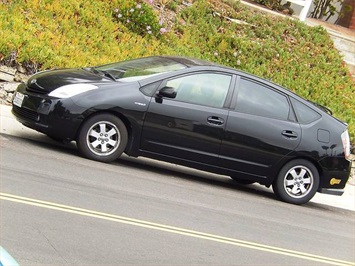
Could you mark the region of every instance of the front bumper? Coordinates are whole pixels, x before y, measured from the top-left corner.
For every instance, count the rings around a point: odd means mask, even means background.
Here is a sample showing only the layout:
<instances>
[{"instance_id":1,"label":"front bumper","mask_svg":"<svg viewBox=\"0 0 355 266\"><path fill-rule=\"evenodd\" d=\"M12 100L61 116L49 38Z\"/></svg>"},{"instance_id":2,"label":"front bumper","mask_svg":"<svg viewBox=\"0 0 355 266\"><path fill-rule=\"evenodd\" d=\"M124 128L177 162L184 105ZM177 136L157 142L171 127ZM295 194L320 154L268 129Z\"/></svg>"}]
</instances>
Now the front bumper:
<instances>
[{"instance_id":1,"label":"front bumper","mask_svg":"<svg viewBox=\"0 0 355 266\"><path fill-rule=\"evenodd\" d=\"M80 107L74 104L70 98L66 99L59 99L50 97L45 94L34 93L26 91L26 86L22 84L18 87L17 92L23 93L24 98L20 107L13 103L12 112L18 121L29 128L36 130L52 137L65 140L74 140L76 136L79 127L83 119L81 114L85 111Z\"/></svg>"}]
</instances>

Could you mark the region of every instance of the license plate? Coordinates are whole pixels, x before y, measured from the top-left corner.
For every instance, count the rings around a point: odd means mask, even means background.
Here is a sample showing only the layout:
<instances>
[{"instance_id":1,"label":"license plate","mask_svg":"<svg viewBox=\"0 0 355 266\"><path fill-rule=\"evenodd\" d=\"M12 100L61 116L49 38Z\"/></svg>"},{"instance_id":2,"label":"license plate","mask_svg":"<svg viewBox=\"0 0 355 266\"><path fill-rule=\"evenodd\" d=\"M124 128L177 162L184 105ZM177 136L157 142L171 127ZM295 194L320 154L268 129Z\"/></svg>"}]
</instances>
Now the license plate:
<instances>
[{"instance_id":1,"label":"license plate","mask_svg":"<svg viewBox=\"0 0 355 266\"><path fill-rule=\"evenodd\" d=\"M22 107L22 105L24 98L24 94L20 93L21 92L16 92L16 93L13 100L13 104L19 107Z\"/></svg>"}]
</instances>

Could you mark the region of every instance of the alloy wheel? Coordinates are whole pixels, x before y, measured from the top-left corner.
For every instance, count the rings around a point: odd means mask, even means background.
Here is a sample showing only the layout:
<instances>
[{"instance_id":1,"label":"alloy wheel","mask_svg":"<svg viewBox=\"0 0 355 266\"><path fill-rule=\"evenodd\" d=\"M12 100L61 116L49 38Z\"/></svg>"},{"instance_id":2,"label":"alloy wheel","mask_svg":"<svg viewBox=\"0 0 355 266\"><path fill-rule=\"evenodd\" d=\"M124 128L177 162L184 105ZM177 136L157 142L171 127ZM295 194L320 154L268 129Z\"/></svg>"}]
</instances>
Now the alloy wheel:
<instances>
[{"instance_id":1,"label":"alloy wheel","mask_svg":"<svg viewBox=\"0 0 355 266\"><path fill-rule=\"evenodd\" d=\"M106 156L111 154L115 152L115 150L119 147L120 143L120 133L118 129L114 124L107 121L100 121L96 123L88 130L86 139L87 145L91 151L95 154L99 156Z\"/></svg>"},{"instance_id":2,"label":"alloy wheel","mask_svg":"<svg viewBox=\"0 0 355 266\"><path fill-rule=\"evenodd\" d=\"M286 173L284 180L284 188L288 195L294 198L298 198L306 196L311 190L314 182L313 181L313 176L311 171L306 167L302 165L298 165L293 167Z\"/></svg>"}]
</instances>

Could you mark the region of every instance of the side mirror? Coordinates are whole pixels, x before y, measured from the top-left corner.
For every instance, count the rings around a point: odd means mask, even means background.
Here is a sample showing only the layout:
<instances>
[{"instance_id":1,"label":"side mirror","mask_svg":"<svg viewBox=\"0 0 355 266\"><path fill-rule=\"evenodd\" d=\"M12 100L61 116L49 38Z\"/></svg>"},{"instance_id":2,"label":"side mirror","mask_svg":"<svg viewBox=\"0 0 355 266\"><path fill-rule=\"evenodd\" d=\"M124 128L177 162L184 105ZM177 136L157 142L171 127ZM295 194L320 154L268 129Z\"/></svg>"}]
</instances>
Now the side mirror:
<instances>
[{"instance_id":1,"label":"side mirror","mask_svg":"<svg viewBox=\"0 0 355 266\"><path fill-rule=\"evenodd\" d=\"M170 87L163 87L163 88L159 90L158 95L158 96L170 98L175 98L177 94L176 90L174 89L176 88Z\"/></svg>"}]
</instances>

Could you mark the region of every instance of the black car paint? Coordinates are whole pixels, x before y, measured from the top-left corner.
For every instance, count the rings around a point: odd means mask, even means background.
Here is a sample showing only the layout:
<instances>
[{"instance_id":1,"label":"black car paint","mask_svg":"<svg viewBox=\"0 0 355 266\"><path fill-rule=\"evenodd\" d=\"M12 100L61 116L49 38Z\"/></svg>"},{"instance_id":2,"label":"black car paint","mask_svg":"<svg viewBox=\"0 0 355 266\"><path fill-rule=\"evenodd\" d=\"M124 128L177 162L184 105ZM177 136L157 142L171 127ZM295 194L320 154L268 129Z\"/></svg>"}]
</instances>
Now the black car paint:
<instances>
[{"instance_id":1,"label":"black car paint","mask_svg":"<svg viewBox=\"0 0 355 266\"><path fill-rule=\"evenodd\" d=\"M319 171L321 178L319 191L326 192L327 188L343 190L349 176L350 164L344 157L344 153L339 136L346 129L346 125L338 121L316 106L311 106L323 118L308 124L300 124L294 120L296 116L293 112L289 121L277 121L240 113L234 111L238 89L237 80L241 77L250 78L267 85L276 90L309 106L308 102L290 91L270 82L243 72L225 67L214 65L205 66L192 63L188 68L170 73L165 73L155 77L149 77L140 81L126 83L113 80L85 69L71 69L40 73L32 77L27 84L23 84L18 87L18 92L25 94L23 109L36 116L29 116L14 105L13 113L20 122L29 127L59 139L75 140L81 125L87 118L99 112L107 112L117 115L126 125L129 132L129 143L124 151L131 156L145 156L180 164L225 175L238 175L242 178L250 179L265 185L271 185L279 170L285 163L296 158L304 158L314 163ZM187 75L192 73L223 72L232 75L233 79L228 92L229 97L222 108L202 106L197 107L192 104L175 101L158 95L158 90L164 87L164 80L171 77ZM44 94L60 86L79 83L95 84L101 88L64 99L57 99ZM156 84L156 89L152 95L145 95L140 89L150 84ZM330 134L325 142L319 130L336 133ZM222 120L222 124L218 125L209 123L210 118ZM338 184L329 184L334 176L342 181ZM289 137L282 132L294 132L296 136ZM331 158L327 153L331 148ZM307 142L315 139L319 141Z\"/></svg>"},{"instance_id":2,"label":"black car paint","mask_svg":"<svg viewBox=\"0 0 355 266\"><path fill-rule=\"evenodd\" d=\"M61 86L65 85L81 83L111 83L104 76L96 74L88 69L83 69L62 69L49 71L45 71L38 73L34 76L31 77L28 81L28 89L34 91L38 93L48 93Z\"/></svg>"}]
</instances>

